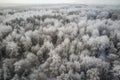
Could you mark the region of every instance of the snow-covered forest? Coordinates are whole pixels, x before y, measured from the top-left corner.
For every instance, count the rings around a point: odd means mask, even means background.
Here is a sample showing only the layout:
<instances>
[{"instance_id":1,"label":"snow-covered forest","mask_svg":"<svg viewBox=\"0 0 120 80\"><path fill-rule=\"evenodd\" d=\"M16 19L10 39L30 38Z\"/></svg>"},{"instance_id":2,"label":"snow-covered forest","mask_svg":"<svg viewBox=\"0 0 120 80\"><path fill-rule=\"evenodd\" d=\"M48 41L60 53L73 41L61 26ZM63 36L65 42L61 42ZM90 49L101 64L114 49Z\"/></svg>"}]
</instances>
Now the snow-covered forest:
<instances>
[{"instance_id":1,"label":"snow-covered forest","mask_svg":"<svg viewBox=\"0 0 120 80\"><path fill-rule=\"evenodd\" d=\"M29 6L5 8L0 8L0 80L120 80L120 6L90 5L68 4L70 5L64 4L66 5L51 5Z\"/></svg>"}]
</instances>

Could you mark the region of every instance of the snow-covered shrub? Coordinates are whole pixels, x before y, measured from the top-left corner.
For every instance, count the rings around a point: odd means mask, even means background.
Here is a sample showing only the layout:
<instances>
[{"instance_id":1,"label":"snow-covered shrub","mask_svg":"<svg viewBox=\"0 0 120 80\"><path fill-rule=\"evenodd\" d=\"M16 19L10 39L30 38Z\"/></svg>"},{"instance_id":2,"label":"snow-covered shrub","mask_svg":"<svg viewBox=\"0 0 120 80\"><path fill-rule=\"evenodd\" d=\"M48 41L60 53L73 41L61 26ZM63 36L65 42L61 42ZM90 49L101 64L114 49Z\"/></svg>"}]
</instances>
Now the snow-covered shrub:
<instances>
[{"instance_id":1,"label":"snow-covered shrub","mask_svg":"<svg viewBox=\"0 0 120 80\"><path fill-rule=\"evenodd\" d=\"M3 78L1 79L8 80L6 79L11 79L13 77L14 71L13 73L14 68L13 63L14 65L15 59L5 59L3 62L2 68L3 70L3 74L2 72Z\"/></svg>"},{"instance_id":2,"label":"snow-covered shrub","mask_svg":"<svg viewBox=\"0 0 120 80\"><path fill-rule=\"evenodd\" d=\"M24 51L28 51L30 49L32 45L31 38L27 36L22 36L20 39L20 43L19 43L21 47L22 50Z\"/></svg>"},{"instance_id":3,"label":"snow-covered shrub","mask_svg":"<svg viewBox=\"0 0 120 80\"><path fill-rule=\"evenodd\" d=\"M0 24L0 32L1 36L0 34L1 39L6 37L11 31L12 33L12 27L10 26L8 26Z\"/></svg>"},{"instance_id":4,"label":"snow-covered shrub","mask_svg":"<svg viewBox=\"0 0 120 80\"><path fill-rule=\"evenodd\" d=\"M94 68L96 69L91 69L87 71L87 80L100 80L99 76L100 74L98 70L99 69Z\"/></svg>"},{"instance_id":5,"label":"snow-covered shrub","mask_svg":"<svg viewBox=\"0 0 120 80\"><path fill-rule=\"evenodd\" d=\"M110 18L110 13L106 11L101 12L100 14L98 14L97 18L104 19Z\"/></svg>"},{"instance_id":6,"label":"snow-covered shrub","mask_svg":"<svg viewBox=\"0 0 120 80\"><path fill-rule=\"evenodd\" d=\"M18 47L16 43L14 42L7 42L6 49L6 56L13 57L17 57L19 55L18 51Z\"/></svg>"},{"instance_id":7,"label":"snow-covered shrub","mask_svg":"<svg viewBox=\"0 0 120 80\"><path fill-rule=\"evenodd\" d=\"M91 47L92 48L104 49L108 47L109 47L109 38L106 36L101 36L99 37L95 37L97 38L91 37L88 41L88 43Z\"/></svg>"}]
</instances>

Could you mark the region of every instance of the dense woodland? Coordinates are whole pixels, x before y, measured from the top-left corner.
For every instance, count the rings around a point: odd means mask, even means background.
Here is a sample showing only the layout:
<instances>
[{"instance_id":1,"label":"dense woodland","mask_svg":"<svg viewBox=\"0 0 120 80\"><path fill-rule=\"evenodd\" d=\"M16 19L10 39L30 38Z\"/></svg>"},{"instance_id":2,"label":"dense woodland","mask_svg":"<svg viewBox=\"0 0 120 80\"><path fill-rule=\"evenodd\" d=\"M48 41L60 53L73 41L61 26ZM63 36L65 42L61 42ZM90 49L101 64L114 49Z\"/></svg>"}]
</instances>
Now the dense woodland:
<instances>
[{"instance_id":1,"label":"dense woodland","mask_svg":"<svg viewBox=\"0 0 120 80\"><path fill-rule=\"evenodd\" d=\"M11 8L1 8L0 11L0 80L120 80L120 6L103 6L79 5L58 5L34 6Z\"/></svg>"}]
</instances>

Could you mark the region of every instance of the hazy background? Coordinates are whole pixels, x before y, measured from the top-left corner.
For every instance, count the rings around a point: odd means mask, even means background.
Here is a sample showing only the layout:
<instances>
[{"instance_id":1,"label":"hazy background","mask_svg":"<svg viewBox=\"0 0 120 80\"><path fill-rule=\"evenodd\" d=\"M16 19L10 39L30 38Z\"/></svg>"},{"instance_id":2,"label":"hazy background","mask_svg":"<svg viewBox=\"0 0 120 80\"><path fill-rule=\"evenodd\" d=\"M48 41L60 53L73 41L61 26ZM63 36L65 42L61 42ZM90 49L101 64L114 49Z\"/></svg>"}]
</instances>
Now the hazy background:
<instances>
[{"instance_id":1,"label":"hazy background","mask_svg":"<svg viewBox=\"0 0 120 80\"><path fill-rule=\"evenodd\" d=\"M0 4L15 4L13 3L22 4L42 4L55 3L74 3L87 4L120 4L120 0L0 0Z\"/></svg>"},{"instance_id":2,"label":"hazy background","mask_svg":"<svg viewBox=\"0 0 120 80\"><path fill-rule=\"evenodd\" d=\"M29 5L33 4L31 5L42 4L64 4L66 3L69 4L67 3L72 4L94 4L99 5L97 4L111 5L120 5L120 0L0 0L0 7L4 7L17 6Z\"/></svg>"}]
</instances>

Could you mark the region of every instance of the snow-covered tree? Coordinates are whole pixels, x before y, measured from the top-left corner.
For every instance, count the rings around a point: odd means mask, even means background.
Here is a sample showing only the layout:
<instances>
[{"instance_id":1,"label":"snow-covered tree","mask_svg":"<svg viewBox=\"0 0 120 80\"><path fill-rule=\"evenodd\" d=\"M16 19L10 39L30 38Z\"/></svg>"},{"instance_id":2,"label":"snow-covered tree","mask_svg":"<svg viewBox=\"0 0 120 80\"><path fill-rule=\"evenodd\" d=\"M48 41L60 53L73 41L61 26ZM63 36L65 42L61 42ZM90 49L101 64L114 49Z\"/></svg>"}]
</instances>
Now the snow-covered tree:
<instances>
[{"instance_id":1,"label":"snow-covered tree","mask_svg":"<svg viewBox=\"0 0 120 80\"><path fill-rule=\"evenodd\" d=\"M0 9L0 80L119 80L120 78L120 58L119 60L120 52L120 10L119 6L105 5L107 6L95 5L90 5L67 4L63 5L51 5L30 7L30 6L26 7L25 9L20 7L16 8L10 8Z\"/></svg>"}]
</instances>

